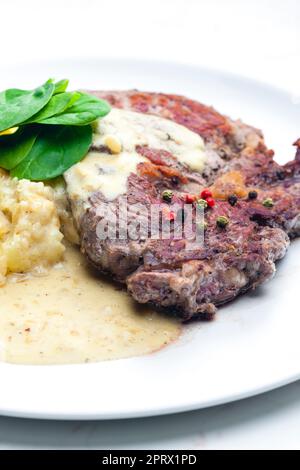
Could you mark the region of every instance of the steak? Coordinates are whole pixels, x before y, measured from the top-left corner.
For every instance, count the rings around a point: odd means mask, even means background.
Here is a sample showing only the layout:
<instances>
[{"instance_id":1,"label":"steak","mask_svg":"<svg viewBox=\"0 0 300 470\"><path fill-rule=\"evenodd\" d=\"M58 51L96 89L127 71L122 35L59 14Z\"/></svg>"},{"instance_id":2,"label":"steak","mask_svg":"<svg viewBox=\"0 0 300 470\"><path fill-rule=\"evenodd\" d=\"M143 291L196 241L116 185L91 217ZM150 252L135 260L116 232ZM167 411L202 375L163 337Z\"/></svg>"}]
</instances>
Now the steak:
<instances>
[{"instance_id":1,"label":"steak","mask_svg":"<svg viewBox=\"0 0 300 470\"><path fill-rule=\"evenodd\" d=\"M145 237L140 237L134 241L125 241L102 240L97 237L97 225L105 216L106 202L100 193L94 193L91 199L91 205L81 219L81 243L82 249L94 266L112 274L115 279L125 283L133 298L141 303L150 302L158 308L167 308L184 320L192 318L209 318L216 312L216 306L231 300L241 293L257 286L270 279L275 274L275 261L283 257L290 242L284 231L278 228L264 227L250 220L248 213L248 202L241 201L233 208L226 201L218 201L213 210L207 212L205 238L204 245L189 250L189 239L184 236L178 240L173 238L174 230L167 240L155 240ZM145 176L131 175L128 181L128 191L127 196L129 207L139 202L148 207L152 204L162 204L161 193ZM219 215L226 215L230 221L225 229L217 227L216 221ZM118 199L113 204L114 213L118 212ZM179 194L176 189L176 203L180 206ZM128 220L129 225L136 216L134 212Z\"/></svg>"},{"instance_id":2,"label":"steak","mask_svg":"<svg viewBox=\"0 0 300 470\"><path fill-rule=\"evenodd\" d=\"M166 118L186 127L201 136L204 141L210 158L202 171L193 170L165 148L153 148L149 145L135 145L135 152L144 159L137 164L136 170L128 175L125 192L109 200L100 188L93 190L78 211L78 196L74 196L70 188L70 172L65 177L73 212L79 231L82 251L96 268L111 275L114 279L125 284L129 292L137 302L153 304L156 308L165 309L184 320L211 318L216 311L216 307L230 301L240 294L254 288L271 279L275 272L275 262L284 256L289 244L289 237L296 237L300 232L300 141L296 141L297 151L295 160L283 166L278 165L273 159L273 152L266 147L261 132L238 121L233 121L210 108L183 97L131 91L127 92L94 92L99 96L106 99L115 107L146 114L153 114ZM204 235L203 243L190 244L191 232L183 231L180 237L176 237L176 223L185 219L187 196L199 194L204 188L209 186L215 198L215 206L205 210ZM127 204L126 215L128 227L134 226L139 215L139 227L134 238L122 239L117 227L117 238L101 238L98 231L99 225L123 217L122 200L125 194ZM157 228L159 237L155 238L150 230L152 220L151 209L155 205L161 214ZM194 236L199 227L196 211L196 204L192 204L190 219L190 230ZM170 234L165 240L161 236L166 221L170 222ZM238 199L232 205L227 198L234 193ZM138 215L136 205L142 206L145 213ZM110 149L105 147L100 149L110 157ZM220 226L220 218L227 223ZM165 191L171 198L166 201Z\"/></svg>"}]
</instances>

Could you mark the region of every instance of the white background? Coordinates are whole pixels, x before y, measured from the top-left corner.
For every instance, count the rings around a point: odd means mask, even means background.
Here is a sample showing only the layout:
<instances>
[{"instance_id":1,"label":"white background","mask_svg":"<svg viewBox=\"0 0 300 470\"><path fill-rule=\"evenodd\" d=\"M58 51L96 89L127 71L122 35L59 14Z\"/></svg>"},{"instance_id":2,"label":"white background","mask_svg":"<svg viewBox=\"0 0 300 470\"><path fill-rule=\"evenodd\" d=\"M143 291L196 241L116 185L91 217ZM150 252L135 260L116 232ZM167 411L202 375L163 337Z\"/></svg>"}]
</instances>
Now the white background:
<instances>
[{"instance_id":1,"label":"white background","mask_svg":"<svg viewBox=\"0 0 300 470\"><path fill-rule=\"evenodd\" d=\"M38 58L49 59L72 57L123 57L166 59L227 70L264 81L290 91L296 103L300 103L300 0L186 0L51 0L0 0L0 41L1 47L0 72L7 64L25 64ZM13 448L167 448L171 449L204 448L300 448L300 382L287 387L261 396L236 403L206 410L167 417L109 422L79 423L66 423L0 418L0 449Z\"/></svg>"}]
</instances>

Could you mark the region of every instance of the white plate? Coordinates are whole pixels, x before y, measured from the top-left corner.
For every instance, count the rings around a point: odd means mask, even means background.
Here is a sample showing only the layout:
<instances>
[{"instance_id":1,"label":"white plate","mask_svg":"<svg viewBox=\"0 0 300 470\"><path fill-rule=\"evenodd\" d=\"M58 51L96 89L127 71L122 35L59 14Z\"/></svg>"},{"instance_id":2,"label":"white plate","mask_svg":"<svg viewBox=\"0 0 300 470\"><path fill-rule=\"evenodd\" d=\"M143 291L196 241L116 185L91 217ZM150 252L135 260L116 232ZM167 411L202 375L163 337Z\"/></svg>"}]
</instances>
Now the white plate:
<instances>
[{"instance_id":1,"label":"white plate","mask_svg":"<svg viewBox=\"0 0 300 470\"><path fill-rule=\"evenodd\" d=\"M177 343L157 353L137 358L82 365L56 366L23 366L0 364L1 387L0 392L0 413L15 416L66 419L105 419L157 415L211 406L257 394L300 378L300 317L299 313L300 243L296 241L292 245L286 258L279 263L276 277L265 286L220 309L214 322L190 325ZM96 59L33 64L0 71L0 89L12 86L34 86L49 77L70 77L73 87L108 89L136 88L180 93L214 106L222 112L236 118L240 117L264 130L267 143L277 151L278 160L283 162L294 157L294 150L291 145L299 136L300 108L287 93L253 81L219 72L175 64L135 61Z\"/></svg>"}]
</instances>

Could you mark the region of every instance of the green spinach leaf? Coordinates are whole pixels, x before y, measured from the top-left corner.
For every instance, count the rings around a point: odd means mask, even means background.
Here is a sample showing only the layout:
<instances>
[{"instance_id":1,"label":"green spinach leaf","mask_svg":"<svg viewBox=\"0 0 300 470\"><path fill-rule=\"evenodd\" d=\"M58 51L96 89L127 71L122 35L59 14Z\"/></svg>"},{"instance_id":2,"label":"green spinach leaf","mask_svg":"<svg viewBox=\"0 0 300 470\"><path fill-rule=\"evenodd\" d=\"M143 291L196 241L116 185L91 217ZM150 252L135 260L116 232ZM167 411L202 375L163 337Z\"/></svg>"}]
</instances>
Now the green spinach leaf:
<instances>
[{"instance_id":1,"label":"green spinach leaf","mask_svg":"<svg viewBox=\"0 0 300 470\"><path fill-rule=\"evenodd\" d=\"M87 153L92 142L92 128L90 124L98 118L105 116L111 110L108 103L94 96L80 92L66 92L69 81L65 79L55 83L53 79L49 79L45 84L31 91L16 89L10 89L0 93L0 133L14 127L18 128L15 133L0 136L0 167L10 171L11 176L37 181L51 179L61 175L70 167L81 160Z\"/></svg>"},{"instance_id":2,"label":"green spinach leaf","mask_svg":"<svg viewBox=\"0 0 300 470\"><path fill-rule=\"evenodd\" d=\"M42 129L30 151L24 159L11 172L11 176L19 178L25 178L34 181L38 181L51 179L62 174L73 165L81 160L87 153L92 142L92 128L89 126L47 126Z\"/></svg>"},{"instance_id":3,"label":"green spinach leaf","mask_svg":"<svg viewBox=\"0 0 300 470\"><path fill-rule=\"evenodd\" d=\"M61 125L75 125L80 126L89 124L97 119L97 118L102 117L109 113L110 107L107 102L96 97L85 93L80 93L80 97L73 105L69 107L62 113L49 118L44 119L38 121L42 124Z\"/></svg>"},{"instance_id":4,"label":"green spinach leaf","mask_svg":"<svg viewBox=\"0 0 300 470\"><path fill-rule=\"evenodd\" d=\"M29 127L19 129L17 133L13 135L0 137L0 167L5 169L10 170L16 166L25 158L32 148L34 144L38 134L38 130L31 126L27 126Z\"/></svg>"},{"instance_id":5,"label":"green spinach leaf","mask_svg":"<svg viewBox=\"0 0 300 470\"><path fill-rule=\"evenodd\" d=\"M39 123L44 120L56 115L62 113L69 107L73 105L80 97L80 92L63 92L53 96L47 104L40 112L33 116L27 121L21 124L35 123Z\"/></svg>"},{"instance_id":6,"label":"green spinach leaf","mask_svg":"<svg viewBox=\"0 0 300 470\"><path fill-rule=\"evenodd\" d=\"M69 84L69 80L68 79L64 79L59 81L55 83L54 84L55 88L54 89L54 95L65 92Z\"/></svg>"},{"instance_id":7,"label":"green spinach leaf","mask_svg":"<svg viewBox=\"0 0 300 470\"><path fill-rule=\"evenodd\" d=\"M0 93L0 132L13 127L17 126L37 113L48 103L52 96L55 87L53 83L47 82L43 85L35 89L30 91L15 89L9 89Z\"/></svg>"}]
</instances>

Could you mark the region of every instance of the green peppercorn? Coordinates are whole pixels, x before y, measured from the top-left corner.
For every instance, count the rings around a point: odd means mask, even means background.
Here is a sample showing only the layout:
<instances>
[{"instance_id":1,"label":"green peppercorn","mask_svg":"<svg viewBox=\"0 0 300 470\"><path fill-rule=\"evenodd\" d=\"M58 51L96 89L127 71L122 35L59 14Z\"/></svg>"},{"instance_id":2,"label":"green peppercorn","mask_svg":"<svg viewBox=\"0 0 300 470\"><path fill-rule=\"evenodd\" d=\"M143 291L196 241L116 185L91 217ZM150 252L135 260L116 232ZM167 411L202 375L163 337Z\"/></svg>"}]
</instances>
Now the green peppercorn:
<instances>
[{"instance_id":1,"label":"green peppercorn","mask_svg":"<svg viewBox=\"0 0 300 470\"><path fill-rule=\"evenodd\" d=\"M171 202L172 201L173 193L171 190L164 190L162 193L162 197L164 201L169 202Z\"/></svg>"},{"instance_id":2,"label":"green peppercorn","mask_svg":"<svg viewBox=\"0 0 300 470\"><path fill-rule=\"evenodd\" d=\"M237 196L233 194L234 195L230 195L228 198L228 202L231 206L235 206L238 200Z\"/></svg>"},{"instance_id":3,"label":"green peppercorn","mask_svg":"<svg viewBox=\"0 0 300 470\"><path fill-rule=\"evenodd\" d=\"M206 200L204 199L197 199L196 204L196 206L200 209L206 209L208 206L208 204Z\"/></svg>"},{"instance_id":4,"label":"green peppercorn","mask_svg":"<svg viewBox=\"0 0 300 470\"><path fill-rule=\"evenodd\" d=\"M264 200L262 204L263 204L264 207L271 208L274 206L274 203L272 199L270 198L268 198Z\"/></svg>"},{"instance_id":5,"label":"green peppercorn","mask_svg":"<svg viewBox=\"0 0 300 470\"><path fill-rule=\"evenodd\" d=\"M228 225L229 221L229 219L225 216L220 216L218 217L217 218L216 223L219 228L224 228Z\"/></svg>"}]
</instances>

